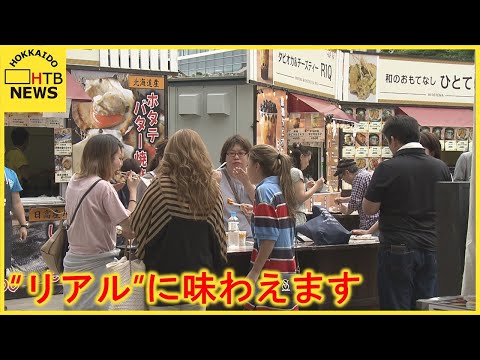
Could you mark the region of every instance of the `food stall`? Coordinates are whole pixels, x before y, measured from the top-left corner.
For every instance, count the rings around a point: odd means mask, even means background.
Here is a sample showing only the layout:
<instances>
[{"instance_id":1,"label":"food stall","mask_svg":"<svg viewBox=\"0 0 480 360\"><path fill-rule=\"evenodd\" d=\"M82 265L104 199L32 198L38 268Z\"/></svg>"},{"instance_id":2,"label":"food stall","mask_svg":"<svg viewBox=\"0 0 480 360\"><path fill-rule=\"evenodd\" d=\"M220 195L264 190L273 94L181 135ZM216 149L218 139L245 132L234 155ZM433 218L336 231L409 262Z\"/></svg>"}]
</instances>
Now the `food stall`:
<instances>
[{"instance_id":1,"label":"food stall","mask_svg":"<svg viewBox=\"0 0 480 360\"><path fill-rule=\"evenodd\" d=\"M165 116L165 75L153 76L145 76L135 74L87 70L70 70L67 74L67 108L65 113L5 113L5 131L6 149L14 148L9 134L17 127L24 127L29 132L29 143L24 153L29 161L31 178L20 195L29 225L26 241L19 240L19 222L13 221L12 267L7 271L7 280L10 273L22 273L25 279L32 273L42 274L47 268L40 254L40 248L55 231L66 216L64 198L67 185L72 175L80 170L80 162L83 149L89 138L100 133L112 134L124 143L125 158L133 157L139 161L144 173L150 158L154 156L156 143L164 139L166 133ZM5 295L6 299L29 296L23 286L7 283ZM56 275L54 292L63 291Z\"/></svg>"},{"instance_id":2,"label":"food stall","mask_svg":"<svg viewBox=\"0 0 480 360\"><path fill-rule=\"evenodd\" d=\"M281 152L290 153L293 143L299 143L308 147L312 154L310 164L304 171L305 178L314 180L324 176L327 185L318 193L313 195L305 204L310 211L314 205L325 206L333 213L340 215L334 199L340 196L342 186L334 175L338 161L341 156L340 135L343 129L352 131L359 125L353 126L358 122L354 115L343 110L336 99L341 92L339 77L343 71L343 65L339 60L343 59L343 53L339 51L327 50L306 51L282 50L259 50L250 52L250 60L251 70L248 74L249 82L256 84L257 116L256 143L265 143L274 146ZM355 224L355 215L350 215L348 219L342 219L343 223Z\"/></svg>"},{"instance_id":3,"label":"food stall","mask_svg":"<svg viewBox=\"0 0 480 360\"><path fill-rule=\"evenodd\" d=\"M472 142L474 115L473 107L474 99L475 63L443 59L382 54L371 54L357 51L343 54L343 83L340 101L343 110L355 116L360 123L354 137L352 131L345 131L342 141L343 151L342 156L355 158L360 165L372 171L380 161L388 160L392 156L385 140L380 134L385 116L399 114L411 116L417 120L421 131L431 132L439 138L442 149L441 158L453 171L456 161L461 153L472 149Z\"/></svg>"},{"instance_id":4,"label":"food stall","mask_svg":"<svg viewBox=\"0 0 480 360\"><path fill-rule=\"evenodd\" d=\"M91 97L87 95L81 85L67 71L66 111L62 113L17 113L7 112L4 117L5 127L5 150L15 149L11 137L12 131L17 128L24 128L28 134L28 141L23 153L28 160L30 176L28 182L22 184L23 190L20 194L21 199L29 226L26 240L21 240L19 235L20 225L17 220L13 219L12 266L7 271L7 281L10 273L22 274L25 282L27 276L33 273L41 274L48 269L40 254L40 248L58 227L66 215L64 197L66 185L72 174L72 130L68 123L72 101L91 103ZM6 284L5 299L28 296L24 283L20 285L10 283ZM53 290L56 294L63 289L58 283L58 277L54 277L55 285Z\"/></svg>"}]
</instances>

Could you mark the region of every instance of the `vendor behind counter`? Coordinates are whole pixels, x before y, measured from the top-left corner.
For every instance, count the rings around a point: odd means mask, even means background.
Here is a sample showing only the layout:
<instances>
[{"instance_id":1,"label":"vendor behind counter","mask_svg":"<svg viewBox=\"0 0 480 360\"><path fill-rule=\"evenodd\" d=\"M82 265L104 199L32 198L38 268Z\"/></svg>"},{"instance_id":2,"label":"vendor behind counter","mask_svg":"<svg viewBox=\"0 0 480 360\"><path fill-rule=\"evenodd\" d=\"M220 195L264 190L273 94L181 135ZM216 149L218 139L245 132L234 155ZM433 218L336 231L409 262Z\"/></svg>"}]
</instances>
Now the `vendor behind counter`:
<instances>
[{"instance_id":1,"label":"vendor behind counter","mask_svg":"<svg viewBox=\"0 0 480 360\"><path fill-rule=\"evenodd\" d=\"M27 169L28 173L28 179L22 183L23 191L19 193L21 197L54 196L60 195L60 189L59 184L55 182L54 163L55 159L54 154L54 129L42 127L37 128L31 127L15 127L5 126L5 144L6 154L10 151L17 151L18 147L14 145L12 138L12 132L16 129L22 129L22 133L26 131L28 134L28 142L21 151L25 157L28 163Z\"/></svg>"}]
</instances>

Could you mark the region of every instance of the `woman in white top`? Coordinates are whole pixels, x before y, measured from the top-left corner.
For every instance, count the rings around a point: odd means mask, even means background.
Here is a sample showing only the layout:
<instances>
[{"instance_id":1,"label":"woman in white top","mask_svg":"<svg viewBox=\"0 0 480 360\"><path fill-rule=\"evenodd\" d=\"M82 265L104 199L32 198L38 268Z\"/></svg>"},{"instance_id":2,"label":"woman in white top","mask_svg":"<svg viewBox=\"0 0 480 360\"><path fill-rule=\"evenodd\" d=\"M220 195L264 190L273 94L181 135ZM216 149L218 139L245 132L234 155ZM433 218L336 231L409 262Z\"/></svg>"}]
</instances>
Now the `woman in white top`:
<instances>
[{"instance_id":1,"label":"woman in white top","mask_svg":"<svg viewBox=\"0 0 480 360\"><path fill-rule=\"evenodd\" d=\"M321 176L317 181L311 180L305 183L303 172L309 165L312 155L310 150L301 144L295 143L293 145L293 149L290 155L292 160L293 166L291 169L291 175L297 202L296 215L296 226L303 224L307 221L306 216L307 209L303 203L310 198L315 192L323 187L324 183L324 179Z\"/></svg>"}]
</instances>

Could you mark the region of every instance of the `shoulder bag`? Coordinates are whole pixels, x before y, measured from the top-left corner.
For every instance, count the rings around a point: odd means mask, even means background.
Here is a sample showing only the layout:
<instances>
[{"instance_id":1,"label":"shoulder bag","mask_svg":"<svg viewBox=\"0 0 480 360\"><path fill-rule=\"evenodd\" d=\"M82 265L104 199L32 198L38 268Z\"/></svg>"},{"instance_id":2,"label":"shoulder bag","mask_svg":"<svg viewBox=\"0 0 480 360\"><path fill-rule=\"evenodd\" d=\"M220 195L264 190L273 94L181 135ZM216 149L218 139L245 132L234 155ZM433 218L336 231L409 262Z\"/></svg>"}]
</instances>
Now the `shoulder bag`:
<instances>
[{"instance_id":1,"label":"shoulder bag","mask_svg":"<svg viewBox=\"0 0 480 360\"><path fill-rule=\"evenodd\" d=\"M120 311L136 311L149 310L149 307L146 302L145 287L144 285L135 285L135 278L138 273L142 276L146 274L146 269L145 265L141 259L132 259L132 244L131 240L127 240L126 249L127 256L123 256L120 260L111 262L106 265L107 271L109 273L119 277L121 288L130 287L131 290L125 298L119 299L119 301L110 301L109 310Z\"/></svg>"},{"instance_id":2,"label":"shoulder bag","mask_svg":"<svg viewBox=\"0 0 480 360\"><path fill-rule=\"evenodd\" d=\"M235 200L239 205L241 202L235 186L234 186L230 177L226 169L222 169L223 174L226 178L229 184L230 188L231 188L235 198Z\"/></svg>"},{"instance_id":3,"label":"shoulder bag","mask_svg":"<svg viewBox=\"0 0 480 360\"><path fill-rule=\"evenodd\" d=\"M68 243L67 230L70 225L64 220L50 238L44 243L40 249L42 257L48 268L55 274L61 274L63 271L63 259L68 249ZM101 179L97 179L83 195L78 204L71 219L70 224L72 223L81 204L85 197Z\"/></svg>"}]
</instances>

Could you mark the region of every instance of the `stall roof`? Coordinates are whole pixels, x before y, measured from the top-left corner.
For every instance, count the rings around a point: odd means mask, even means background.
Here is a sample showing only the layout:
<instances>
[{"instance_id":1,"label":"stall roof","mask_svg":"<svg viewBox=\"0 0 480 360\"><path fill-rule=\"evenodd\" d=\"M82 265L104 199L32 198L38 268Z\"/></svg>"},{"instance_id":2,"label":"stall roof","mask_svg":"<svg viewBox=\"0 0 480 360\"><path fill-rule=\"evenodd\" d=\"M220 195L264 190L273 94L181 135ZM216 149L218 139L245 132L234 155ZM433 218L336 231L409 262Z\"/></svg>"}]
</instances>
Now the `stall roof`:
<instances>
[{"instance_id":1,"label":"stall roof","mask_svg":"<svg viewBox=\"0 0 480 360\"><path fill-rule=\"evenodd\" d=\"M473 127L474 115L472 109L450 108L438 108L416 107L399 107L399 110L405 114L416 119L421 126L457 127Z\"/></svg>"},{"instance_id":2,"label":"stall roof","mask_svg":"<svg viewBox=\"0 0 480 360\"><path fill-rule=\"evenodd\" d=\"M86 101L90 101L92 100L90 96L86 93L83 87L75 78L71 73L67 71L66 74L67 96L68 99Z\"/></svg>"},{"instance_id":3,"label":"stall roof","mask_svg":"<svg viewBox=\"0 0 480 360\"><path fill-rule=\"evenodd\" d=\"M319 112L325 115L332 114L334 118L347 121L357 122L357 120L352 116L346 113L342 110L336 105L329 102L325 100L321 99L298 94L294 94L290 93L288 104L289 105L288 112Z\"/></svg>"}]
</instances>

